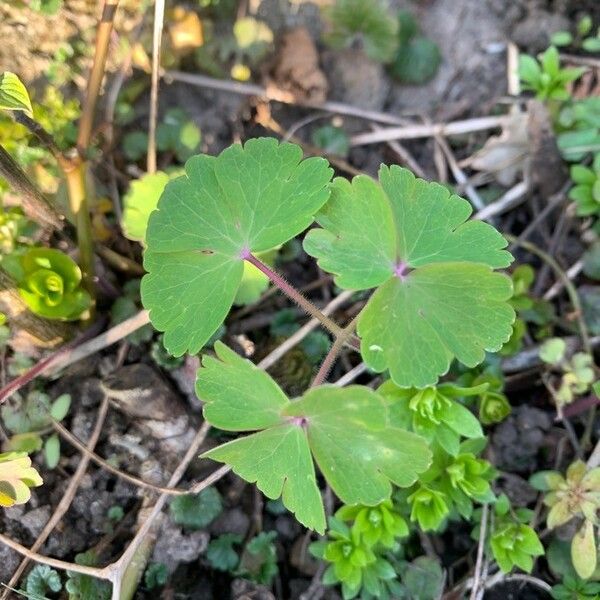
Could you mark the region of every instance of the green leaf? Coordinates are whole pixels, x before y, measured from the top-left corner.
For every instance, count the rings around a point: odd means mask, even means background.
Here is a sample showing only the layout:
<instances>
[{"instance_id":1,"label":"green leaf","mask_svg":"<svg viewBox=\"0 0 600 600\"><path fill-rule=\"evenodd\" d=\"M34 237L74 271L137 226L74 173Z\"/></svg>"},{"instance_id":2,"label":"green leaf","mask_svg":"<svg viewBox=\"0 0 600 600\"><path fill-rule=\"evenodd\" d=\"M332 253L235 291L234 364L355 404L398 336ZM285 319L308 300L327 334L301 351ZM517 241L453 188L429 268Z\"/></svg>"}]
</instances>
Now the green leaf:
<instances>
[{"instance_id":1,"label":"green leaf","mask_svg":"<svg viewBox=\"0 0 600 600\"><path fill-rule=\"evenodd\" d=\"M194 530L201 529L209 524L220 515L223 509L221 497L218 491L214 487L210 487L195 495L184 495L175 497L171 502L169 508L171 517L175 523Z\"/></svg>"},{"instance_id":2,"label":"green leaf","mask_svg":"<svg viewBox=\"0 0 600 600\"><path fill-rule=\"evenodd\" d=\"M425 83L433 78L436 74L441 63L442 57L439 47L431 40L423 36L418 36L413 38L405 44L401 45L399 49L395 60L390 67L390 71L393 77L404 83L421 85Z\"/></svg>"},{"instance_id":3,"label":"green leaf","mask_svg":"<svg viewBox=\"0 0 600 600\"><path fill-rule=\"evenodd\" d=\"M491 270L509 265L513 257L504 249L508 242L492 227L479 221L465 222L472 212L469 204L440 185L417 179L405 168L381 166L380 185L364 175L355 177L352 183L339 178L333 181L331 198L316 218L323 229L310 230L304 241L305 251L317 258L321 268L336 275L335 280L341 288L361 290L379 286L358 318L357 330L361 339L361 353L367 365L378 372L389 368L392 378L398 385L420 387L435 384L439 376L447 372L451 361L455 357L470 368L484 360L486 351L497 351L510 338L515 311L506 303L513 293L510 278Z\"/></svg>"},{"instance_id":4,"label":"green leaf","mask_svg":"<svg viewBox=\"0 0 600 600\"><path fill-rule=\"evenodd\" d=\"M144 576L144 582L147 588L151 590L164 586L168 580L168 571L166 566L162 563L151 563L146 570Z\"/></svg>"},{"instance_id":5,"label":"green leaf","mask_svg":"<svg viewBox=\"0 0 600 600\"><path fill-rule=\"evenodd\" d=\"M199 351L221 324L231 307L242 278L244 253L269 250L289 240L309 226L315 213L327 199L331 170L324 159L316 158L302 159L302 150L297 146L266 138L249 140L244 146L234 144L216 157L205 155L194 156L186 164L186 175L169 182L149 221L144 265L148 273L142 281L142 298L156 329L164 332L165 347L175 356Z\"/></svg>"},{"instance_id":6,"label":"green leaf","mask_svg":"<svg viewBox=\"0 0 600 600\"><path fill-rule=\"evenodd\" d=\"M242 537L236 534L224 534L213 540L209 544L207 548L206 555L208 561L212 568L222 571L233 571L237 566L239 562L239 558L237 553L233 548L233 546L242 542Z\"/></svg>"},{"instance_id":7,"label":"green leaf","mask_svg":"<svg viewBox=\"0 0 600 600\"><path fill-rule=\"evenodd\" d=\"M48 592L58 593L62 588L62 584L58 572L46 565L40 564L34 567L27 576L25 590L27 593L40 598L44 598Z\"/></svg>"},{"instance_id":8,"label":"green leaf","mask_svg":"<svg viewBox=\"0 0 600 600\"><path fill-rule=\"evenodd\" d=\"M33 118L33 111L29 95L26 88L17 75L11 72L5 71L0 76L0 109L11 111L22 111L31 118Z\"/></svg>"},{"instance_id":9,"label":"green leaf","mask_svg":"<svg viewBox=\"0 0 600 600\"><path fill-rule=\"evenodd\" d=\"M159 171L152 174L145 174L140 179L132 181L129 189L123 198L123 211L121 223L123 231L126 237L132 240L144 243L149 216L156 207L167 183L174 175L181 175L180 170L171 175Z\"/></svg>"},{"instance_id":10,"label":"green leaf","mask_svg":"<svg viewBox=\"0 0 600 600\"><path fill-rule=\"evenodd\" d=\"M541 360L549 364L558 364L563 360L566 350L566 342L561 338L550 338L543 343L539 351L539 355Z\"/></svg>"},{"instance_id":11,"label":"green leaf","mask_svg":"<svg viewBox=\"0 0 600 600\"><path fill-rule=\"evenodd\" d=\"M551 43L554 45L559 47L568 46L573 42L573 37L571 33L567 31L558 31L551 36Z\"/></svg>"},{"instance_id":12,"label":"green leaf","mask_svg":"<svg viewBox=\"0 0 600 600\"><path fill-rule=\"evenodd\" d=\"M391 492L391 482L401 486L411 485L419 474L428 467L431 456L426 444L419 436L388 425L388 412L384 399L367 388L352 386L343 389L327 386L311 389L300 399L291 403L269 376L222 344L217 342L215 349L218 358L205 357L197 380L196 393L205 402L204 416L211 425L230 431L263 430L246 437L239 438L202 455L227 464L242 478L253 483L271 500L282 496L283 504L306 526L323 533L325 526L323 504L317 484L311 453L332 489L344 503L374 505L388 498Z\"/></svg>"},{"instance_id":13,"label":"green leaf","mask_svg":"<svg viewBox=\"0 0 600 600\"><path fill-rule=\"evenodd\" d=\"M49 469L54 469L58 465L60 458L60 440L57 434L52 434L46 441L44 445L44 454L46 463Z\"/></svg>"},{"instance_id":14,"label":"green leaf","mask_svg":"<svg viewBox=\"0 0 600 600\"><path fill-rule=\"evenodd\" d=\"M439 597L443 588L444 580L444 573L438 561L429 557L423 556L416 559L407 565L402 577L402 581L408 590L411 598L422 600L434 600Z\"/></svg>"},{"instance_id":15,"label":"green leaf","mask_svg":"<svg viewBox=\"0 0 600 600\"><path fill-rule=\"evenodd\" d=\"M350 143L348 135L343 128L332 125L325 125L315 130L312 134L311 139L313 144L322 149L327 153L337 155L344 157L348 154L350 147Z\"/></svg>"},{"instance_id":16,"label":"green leaf","mask_svg":"<svg viewBox=\"0 0 600 600\"><path fill-rule=\"evenodd\" d=\"M50 414L53 419L60 422L65 418L68 413L71 403L71 398L70 394L62 394L52 402L50 409Z\"/></svg>"},{"instance_id":17,"label":"green leaf","mask_svg":"<svg viewBox=\"0 0 600 600\"><path fill-rule=\"evenodd\" d=\"M583 40L582 44L582 48L588 52L592 53L596 53L600 52L600 37L591 37Z\"/></svg>"}]
</instances>

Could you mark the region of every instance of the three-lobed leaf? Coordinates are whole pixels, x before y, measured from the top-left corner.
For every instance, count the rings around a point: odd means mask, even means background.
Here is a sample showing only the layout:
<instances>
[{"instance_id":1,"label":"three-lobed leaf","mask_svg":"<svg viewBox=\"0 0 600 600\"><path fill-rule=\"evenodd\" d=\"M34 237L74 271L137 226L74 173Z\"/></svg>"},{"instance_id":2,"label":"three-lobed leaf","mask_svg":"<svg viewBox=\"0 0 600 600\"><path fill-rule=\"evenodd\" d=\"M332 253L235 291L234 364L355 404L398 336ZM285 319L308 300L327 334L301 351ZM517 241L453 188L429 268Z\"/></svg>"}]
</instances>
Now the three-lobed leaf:
<instances>
[{"instance_id":1,"label":"three-lobed leaf","mask_svg":"<svg viewBox=\"0 0 600 600\"><path fill-rule=\"evenodd\" d=\"M315 214L327 200L332 172L324 158L302 159L302 150L297 146L265 137L227 148L218 156L199 155L187 160L185 175L169 182L148 223L144 264L148 273L142 281L142 299L156 328L164 333L164 346L175 356L198 352L222 323L232 305L242 278L244 257L247 253L269 250L291 239L311 224Z\"/></svg>"},{"instance_id":2,"label":"three-lobed leaf","mask_svg":"<svg viewBox=\"0 0 600 600\"><path fill-rule=\"evenodd\" d=\"M482 361L486 351L496 351L510 338L515 314L507 302L513 292L509 277L496 273L494 269L508 266L513 258L505 249L507 242L491 225L478 221L467 221L472 209L467 201L449 192L444 186L418 179L407 169L382 166L379 173L380 184L365 176L356 176L352 182L338 178L333 181L331 198L316 217L322 229L311 229L304 241L305 250L317 259L322 269L335 274L336 283L342 288L360 290L378 287L359 317L356 330L361 338L361 353L366 363L376 371L390 370L391 377L398 385L420 387L435 384L439 376L447 372L453 357L471 368Z\"/></svg>"},{"instance_id":3,"label":"three-lobed leaf","mask_svg":"<svg viewBox=\"0 0 600 600\"><path fill-rule=\"evenodd\" d=\"M219 342L215 346L217 357L206 356L198 376L196 389L199 396L205 403L204 416L208 422L219 428L231 431L257 431L207 452L203 456L228 464L242 478L253 483L270 499L282 497L284 505L307 527L323 532L325 528L325 518L321 496L317 485L313 457L332 489L345 504L376 505L391 495L391 483L401 486L410 486L430 464L431 454L423 439L402 429L390 426L385 400L373 391L359 386L344 388L323 386L309 390L302 398L291 402L269 375Z\"/></svg>"}]
</instances>

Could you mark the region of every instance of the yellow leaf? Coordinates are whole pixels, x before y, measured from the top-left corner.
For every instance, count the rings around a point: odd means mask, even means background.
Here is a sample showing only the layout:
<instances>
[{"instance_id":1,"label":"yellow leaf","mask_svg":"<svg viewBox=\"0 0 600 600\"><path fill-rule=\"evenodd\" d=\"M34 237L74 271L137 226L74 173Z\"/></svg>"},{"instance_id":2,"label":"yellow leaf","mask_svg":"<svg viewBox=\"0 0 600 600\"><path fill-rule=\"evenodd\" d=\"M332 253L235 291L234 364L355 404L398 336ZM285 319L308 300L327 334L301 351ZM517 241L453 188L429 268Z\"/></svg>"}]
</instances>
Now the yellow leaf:
<instances>
[{"instance_id":1,"label":"yellow leaf","mask_svg":"<svg viewBox=\"0 0 600 600\"><path fill-rule=\"evenodd\" d=\"M590 521L586 520L580 529L573 538L571 546L571 554L573 565L578 575L583 579L588 579L594 572L596 568L597 558L596 548L593 524Z\"/></svg>"}]
</instances>

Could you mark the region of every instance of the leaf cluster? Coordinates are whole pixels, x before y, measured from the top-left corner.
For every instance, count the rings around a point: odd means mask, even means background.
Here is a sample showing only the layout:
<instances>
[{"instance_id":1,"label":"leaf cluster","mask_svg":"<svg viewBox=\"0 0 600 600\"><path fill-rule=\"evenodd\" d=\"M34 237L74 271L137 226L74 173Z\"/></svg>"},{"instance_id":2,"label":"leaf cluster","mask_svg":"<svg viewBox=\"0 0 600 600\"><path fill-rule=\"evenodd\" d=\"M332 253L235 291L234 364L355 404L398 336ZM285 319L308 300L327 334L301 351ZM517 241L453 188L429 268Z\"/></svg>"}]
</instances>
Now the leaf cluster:
<instances>
[{"instance_id":1,"label":"leaf cluster","mask_svg":"<svg viewBox=\"0 0 600 600\"><path fill-rule=\"evenodd\" d=\"M542 101L552 100L564 102L570 99L570 93L567 85L576 80L585 72L585 68L575 67L561 68L559 53L555 46L551 46L539 57L539 61L528 55L520 55L519 60L519 75L524 89L535 92L536 98Z\"/></svg>"},{"instance_id":2,"label":"leaf cluster","mask_svg":"<svg viewBox=\"0 0 600 600\"><path fill-rule=\"evenodd\" d=\"M533 512L524 508L513 509L506 495L502 494L496 501L493 506L494 513L493 524L488 541L486 545L487 552L491 554L503 572L508 573L517 567L528 573L533 569L534 558L544 554L544 549L534 529L527 524L531 519ZM472 534L475 539L479 538L480 531L478 526L473 529ZM474 513L475 518L481 519L481 510Z\"/></svg>"},{"instance_id":3,"label":"leaf cluster","mask_svg":"<svg viewBox=\"0 0 600 600\"><path fill-rule=\"evenodd\" d=\"M201 133L199 128L187 115L184 110L177 108L172 108L167 111L157 127L156 134L156 147L159 152L172 153L178 163L183 163L191 157L197 150L201 140ZM141 131L127 133L123 140L123 150L128 160L137 161L146 156L148 145L148 137L146 133Z\"/></svg>"},{"instance_id":4,"label":"leaf cluster","mask_svg":"<svg viewBox=\"0 0 600 600\"><path fill-rule=\"evenodd\" d=\"M559 31L552 35L551 42L554 46L561 47L567 47L569 46L592 53L596 53L600 52L600 27L598 27L595 35L592 31L594 27L594 22L592 18L589 14L583 14L580 18L576 25L575 34L568 31Z\"/></svg>"},{"instance_id":5,"label":"leaf cluster","mask_svg":"<svg viewBox=\"0 0 600 600\"><path fill-rule=\"evenodd\" d=\"M81 287L82 277L81 271L75 262L66 254L58 250L46 248L31 248L12 260L3 260L3 266L17 282L19 294L29 309L36 314L45 318L65 321L76 320L81 318L91 305L91 298L88 292Z\"/></svg>"},{"instance_id":6,"label":"leaf cluster","mask_svg":"<svg viewBox=\"0 0 600 600\"><path fill-rule=\"evenodd\" d=\"M575 202L578 216L584 216L597 215L600 211L600 152L595 155L591 167L586 167L580 164L573 165L570 170L570 175L574 185L569 192L569 197Z\"/></svg>"},{"instance_id":7,"label":"leaf cluster","mask_svg":"<svg viewBox=\"0 0 600 600\"><path fill-rule=\"evenodd\" d=\"M11 451L31 453L43 449L46 463L51 470L56 467L60 458L60 440L57 434L53 433L44 440L45 435L53 420L61 422L68 413L71 403L71 398L69 394L62 394L52 402L46 393L38 391L32 391L24 399L18 396L10 402L2 405L0 411L4 425L13 435L8 439L8 446Z\"/></svg>"},{"instance_id":8,"label":"leaf cluster","mask_svg":"<svg viewBox=\"0 0 600 600\"><path fill-rule=\"evenodd\" d=\"M578 352L568 359L566 355L566 342L561 338L550 338L541 345L539 353L541 360L560 373L560 381L556 390L550 383L546 384L558 405L563 406L572 402L576 396L586 393L592 386L596 378L593 357L583 352Z\"/></svg>"},{"instance_id":9,"label":"leaf cluster","mask_svg":"<svg viewBox=\"0 0 600 600\"><path fill-rule=\"evenodd\" d=\"M600 467L588 469L583 461L578 460L571 464L567 470L565 477L555 471L546 471L535 474L532 478L532 484L539 489L547 492L544 498L544 504L550 508L547 518L547 525L550 530L565 524L573 519L578 519L581 523L571 541L571 556L574 568L579 576L584 579L588 578L594 573L597 563L597 552L594 531L594 527L598 525L597 512L600 508Z\"/></svg>"},{"instance_id":10,"label":"leaf cluster","mask_svg":"<svg viewBox=\"0 0 600 600\"><path fill-rule=\"evenodd\" d=\"M387 550L398 548L398 539L408 535L408 524L397 511L391 501L387 500L375 506L343 506L336 512L335 516L328 519L327 541L321 541L311 544L310 550L313 555L330 563L323 576L323 583L327 585L341 583L344 600L349 600L359 595L364 598L388 598L397 591L397 575L393 565L385 557Z\"/></svg>"}]
</instances>

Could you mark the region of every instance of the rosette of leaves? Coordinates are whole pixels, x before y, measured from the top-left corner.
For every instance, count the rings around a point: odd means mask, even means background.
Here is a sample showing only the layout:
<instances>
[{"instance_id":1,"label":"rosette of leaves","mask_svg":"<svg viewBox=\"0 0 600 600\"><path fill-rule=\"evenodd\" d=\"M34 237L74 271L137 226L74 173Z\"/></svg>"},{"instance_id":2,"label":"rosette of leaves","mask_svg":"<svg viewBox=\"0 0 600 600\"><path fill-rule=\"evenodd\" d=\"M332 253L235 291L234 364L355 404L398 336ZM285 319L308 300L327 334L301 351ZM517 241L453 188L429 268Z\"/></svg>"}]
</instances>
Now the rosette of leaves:
<instances>
[{"instance_id":1,"label":"rosette of leaves","mask_svg":"<svg viewBox=\"0 0 600 600\"><path fill-rule=\"evenodd\" d=\"M69 256L55 249L34 248L27 251L22 255L18 264L10 268L11 273L17 280L19 294L31 311L45 318L67 321L80 319L91 305L91 297L81 286L82 275L78 266Z\"/></svg>"},{"instance_id":2,"label":"rosette of leaves","mask_svg":"<svg viewBox=\"0 0 600 600\"><path fill-rule=\"evenodd\" d=\"M507 242L493 227L482 222L466 221L472 211L469 203L437 184L418 179L409 171L396 166L381 166L378 183L366 176L357 176L351 182L337 177L331 187L331 198L316 217L322 229L312 229L304 239L304 249L317 259L322 269L335 275L335 282L340 288L356 290L376 289L357 320L357 331L361 341L361 354L367 365L378 373L388 368L393 381L400 386L420 388L435 384L439 376L447 372L453 357L471 368L483 361L486 351L497 351L510 337L515 314L507 301L512 295L511 279L493 270L510 264L512 257L505 249Z\"/></svg>"},{"instance_id":3,"label":"rosette of leaves","mask_svg":"<svg viewBox=\"0 0 600 600\"><path fill-rule=\"evenodd\" d=\"M548 381L546 385L551 392L559 408L572 402L576 396L586 393L595 381L594 359L589 354L581 352L576 353L568 360L566 356L566 342L561 338L550 338L544 342L540 348L539 355L542 361L553 367L561 373L560 382L557 389Z\"/></svg>"},{"instance_id":4,"label":"rosette of leaves","mask_svg":"<svg viewBox=\"0 0 600 600\"><path fill-rule=\"evenodd\" d=\"M556 600L595 600L600 597L600 583L591 581L585 581L578 578L566 575L560 584L556 585L552 588L552 597Z\"/></svg>"},{"instance_id":5,"label":"rosette of leaves","mask_svg":"<svg viewBox=\"0 0 600 600\"><path fill-rule=\"evenodd\" d=\"M322 533L326 527L322 499L317 485L313 457L335 494L346 504L375 505L389 498L392 490L391 483L404 488L414 483L418 474L426 470L430 461L430 451L422 438L390 423L385 399L361 385L342 388L327 385L311 389L292 403L270 376L217 341L215 345L216 357L205 356L198 377L196 389L198 395L204 402L204 417L212 426L229 431L253 431L257 432L227 443L201 455L230 465L235 473L247 481L252 482L271 500L281 496L284 505L307 527Z\"/></svg>"},{"instance_id":6,"label":"rosette of leaves","mask_svg":"<svg viewBox=\"0 0 600 600\"><path fill-rule=\"evenodd\" d=\"M334 49L357 48L363 49L366 55L375 62L386 63L391 61L397 48L397 24L381 0L336 0L335 4L324 11L325 17L330 28L325 35L325 42Z\"/></svg>"},{"instance_id":7,"label":"rosette of leaves","mask_svg":"<svg viewBox=\"0 0 600 600\"><path fill-rule=\"evenodd\" d=\"M456 456L459 452L461 436L469 438L483 438L481 425L475 416L456 399L460 397L476 396L486 391L487 384L466 388L447 383L421 389L397 387L390 379L379 387L378 392L388 400L391 423L412 430L430 442L436 441L449 455Z\"/></svg>"},{"instance_id":8,"label":"rosette of leaves","mask_svg":"<svg viewBox=\"0 0 600 600\"><path fill-rule=\"evenodd\" d=\"M411 521L416 521L422 531L435 531L440 527L450 512L450 507L448 503L448 497L442 491L426 485L419 484L413 493L407 497L411 507L411 511L410 515Z\"/></svg>"},{"instance_id":9,"label":"rosette of leaves","mask_svg":"<svg viewBox=\"0 0 600 600\"><path fill-rule=\"evenodd\" d=\"M537 60L531 56L523 54L519 57L519 75L523 89L535 92L536 99L543 101L551 100L562 101L567 101L571 97L567 86L580 77L587 69L577 67L561 68L559 53L556 47L550 46Z\"/></svg>"},{"instance_id":10,"label":"rosette of leaves","mask_svg":"<svg viewBox=\"0 0 600 600\"><path fill-rule=\"evenodd\" d=\"M413 14L408 11L400 11L398 18L399 25L398 32L398 46L395 58L390 67L390 74L401 82L409 84L422 84L432 79L438 71L442 58L438 45L420 33L418 24Z\"/></svg>"},{"instance_id":11,"label":"rosette of leaves","mask_svg":"<svg viewBox=\"0 0 600 600\"><path fill-rule=\"evenodd\" d=\"M31 493L30 488L42 485L43 481L35 468L31 466L31 460L27 454L23 452L10 452L0 454L0 506L5 507L27 503L31 497Z\"/></svg>"},{"instance_id":12,"label":"rosette of leaves","mask_svg":"<svg viewBox=\"0 0 600 600\"><path fill-rule=\"evenodd\" d=\"M409 532L407 524L403 517L397 512L391 500L387 500L375 506L365 506L361 505L349 506L343 506L334 514L337 519L347 522L352 521L352 529L367 546L373 546L380 544L384 547L393 548L399 537L406 537Z\"/></svg>"},{"instance_id":13,"label":"rosette of leaves","mask_svg":"<svg viewBox=\"0 0 600 600\"><path fill-rule=\"evenodd\" d=\"M72 399L69 394L62 394L52 402L47 394L37 391L31 391L24 400L19 397L1 406L0 411L4 425L13 435L8 440L9 449L18 452L32 453L43 449L45 460L48 468L52 469L56 467L60 459L60 440L57 434L53 433L44 440L44 431L51 425L53 420L60 422L67 416Z\"/></svg>"},{"instance_id":14,"label":"rosette of leaves","mask_svg":"<svg viewBox=\"0 0 600 600\"><path fill-rule=\"evenodd\" d=\"M491 373L484 373L473 380L473 385L487 384L488 387L479 394L479 419L482 424L489 425L503 421L511 412L511 406L507 397L503 392L503 382L501 378Z\"/></svg>"},{"instance_id":15,"label":"rosette of leaves","mask_svg":"<svg viewBox=\"0 0 600 600\"><path fill-rule=\"evenodd\" d=\"M570 170L570 176L575 185L569 190L569 196L575 203L578 216L596 215L600 210L600 152L594 158L591 167L586 167L582 165L573 165Z\"/></svg>"},{"instance_id":16,"label":"rosette of leaves","mask_svg":"<svg viewBox=\"0 0 600 600\"><path fill-rule=\"evenodd\" d=\"M484 503L490 503L496 500L489 483L498 475L495 470L489 462L478 457L472 452L468 451L473 444L466 442L461 445L461 453L454 457L450 456L442 451L434 452L433 463L426 473L420 476L419 482L444 494L444 502L451 508L455 508L460 515L467 519L471 518L473 511L473 502Z\"/></svg>"},{"instance_id":17,"label":"rosette of leaves","mask_svg":"<svg viewBox=\"0 0 600 600\"><path fill-rule=\"evenodd\" d=\"M533 567L533 558L544 554L543 547L535 531L527 524L512 522L500 522L495 528L491 536L490 543L494 558L503 572L508 573L516 566L529 573Z\"/></svg>"},{"instance_id":18,"label":"rosette of leaves","mask_svg":"<svg viewBox=\"0 0 600 600\"><path fill-rule=\"evenodd\" d=\"M600 467L588 470L585 463L579 460L570 465L564 478L559 472L549 471L536 474L533 484L538 488L547 492L544 498L544 504L550 508L547 518L547 526L551 529L561 526L575 518L584 520L571 542L571 556L573 564L578 575L584 579L588 578L595 572L597 561L597 554L594 530L597 520L596 514L600 507Z\"/></svg>"},{"instance_id":19,"label":"rosette of leaves","mask_svg":"<svg viewBox=\"0 0 600 600\"><path fill-rule=\"evenodd\" d=\"M388 598L386 583L393 581L397 576L394 567L370 545L365 543L356 529L347 525L342 521L331 516L328 520L328 540L311 544L310 550L313 555L326 561L330 564L324 573L322 581L326 585L332 585L340 583L344 600L350 600L361 594L378 598Z\"/></svg>"},{"instance_id":20,"label":"rosette of leaves","mask_svg":"<svg viewBox=\"0 0 600 600\"><path fill-rule=\"evenodd\" d=\"M155 328L164 332L165 347L176 357L187 351L193 355L200 350L225 319L234 301L242 280L246 253L268 251L293 238L312 223L314 214L329 197L328 184L333 173L325 160L320 158L303 159L300 147L267 138L260 138L227 148L218 156L199 155L186 162L186 175L169 182L149 221L144 265L148 273L142 281L142 298Z\"/></svg>"}]
</instances>

